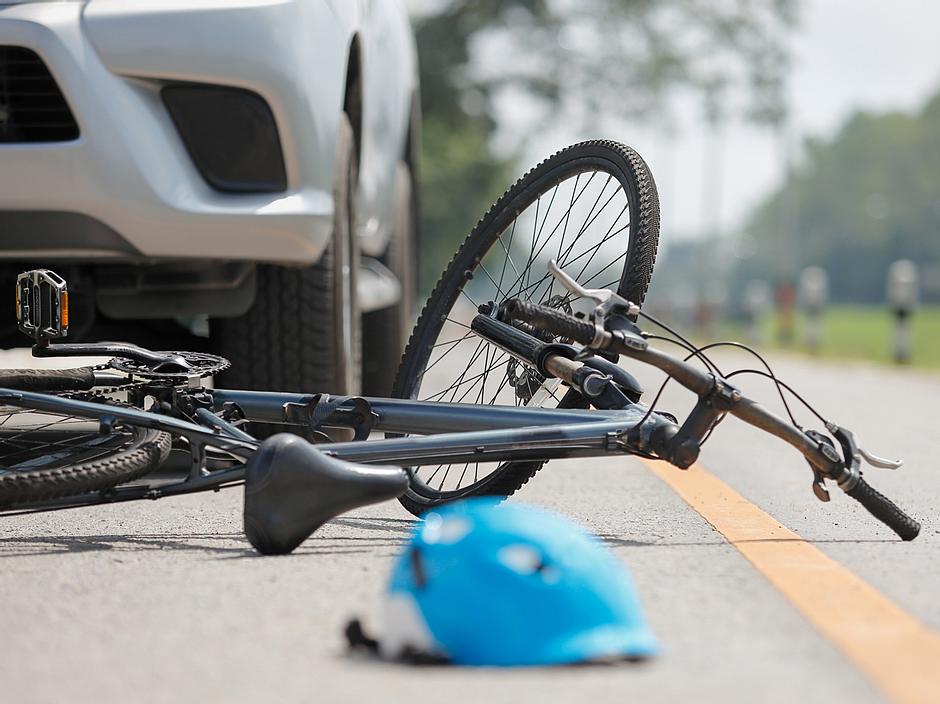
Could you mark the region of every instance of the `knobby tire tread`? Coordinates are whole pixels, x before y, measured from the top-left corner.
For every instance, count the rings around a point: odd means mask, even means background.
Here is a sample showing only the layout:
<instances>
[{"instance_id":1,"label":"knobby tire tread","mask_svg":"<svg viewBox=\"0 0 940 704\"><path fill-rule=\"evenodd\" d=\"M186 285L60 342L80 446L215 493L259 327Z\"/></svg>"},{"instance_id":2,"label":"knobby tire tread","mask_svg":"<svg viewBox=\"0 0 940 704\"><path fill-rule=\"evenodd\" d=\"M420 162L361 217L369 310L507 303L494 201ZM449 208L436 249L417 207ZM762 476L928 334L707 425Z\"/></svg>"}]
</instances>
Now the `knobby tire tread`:
<instances>
[{"instance_id":1,"label":"knobby tire tread","mask_svg":"<svg viewBox=\"0 0 940 704\"><path fill-rule=\"evenodd\" d=\"M405 350L393 387L392 397L407 398L410 392L406 385L422 370L412 368L421 354L421 347L434 343L434 339L424 340L428 333L435 331L432 316L444 314L457 298L462 284L466 282L465 272L469 264L478 264L490 248L484 237L489 229L499 222L503 213L512 202L535 190L542 178L569 162L592 158L610 161L626 178L620 180L629 196L629 187L626 185L631 182L635 191L636 212L631 212L630 253L625 266L618 292L627 299L641 305L649 286L658 249L660 210L656 184L646 163L633 148L611 140L590 140L570 146L555 153L527 172L499 197L465 239L437 282L420 313ZM481 480L472 492L439 501L418 496L412 489L399 499L403 506L414 515L420 515L432 507L467 496L486 495L508 498L531 479L545 463L543 460L505 463L489 477ZM455 287L453 295L447 295L453 279L465 279ZM489 236L494 244L499 234ZM476 250L475 258L470 252Z\"/></svg>"},{"instance_id":2,"label":"knobby tire tread","mask_svg":"<svg viewBox=\"0 0 940 704\"><path fill-rule=\"evenodd\" d=\"M172 439L168 433L152 429L134 428L140 435L132 448L88 462L53 469L24 471L19 473L0 474L0 508L36 501L40 501L76 495L87 492L104 490L141 477L154 470L168 455Z\"/></svg>"},{"instance_id":3,"label":"knobby tire tread","mask_svg":"<svg viewBox=\"0 0 940 704\"><path fill-rule=\"evenodd\" d=\"M316 264L304 267L258 266L256 297L250 309L239 317L212 321L214 337L220 352L232 362L232 366L220 378L220 386L250 390L347 393L351 390L336 388L338 373L336 354L337 323L334 302L334 260L337 235L335 231ZM336 198L345 202L348 209L354 207L348 198L355 181L355 144L352 128L344 117L340 139L345 175L335 194ZM283 431L286 427L267 424L254 424L268 431ZM358 363L359 349L345 351ZM350 236L350 232L340 231L341 236ZM354 346L359 348L359 340L354 338ZM354 248L350 255L357 256Z\"/></svg>"}]
</instances>

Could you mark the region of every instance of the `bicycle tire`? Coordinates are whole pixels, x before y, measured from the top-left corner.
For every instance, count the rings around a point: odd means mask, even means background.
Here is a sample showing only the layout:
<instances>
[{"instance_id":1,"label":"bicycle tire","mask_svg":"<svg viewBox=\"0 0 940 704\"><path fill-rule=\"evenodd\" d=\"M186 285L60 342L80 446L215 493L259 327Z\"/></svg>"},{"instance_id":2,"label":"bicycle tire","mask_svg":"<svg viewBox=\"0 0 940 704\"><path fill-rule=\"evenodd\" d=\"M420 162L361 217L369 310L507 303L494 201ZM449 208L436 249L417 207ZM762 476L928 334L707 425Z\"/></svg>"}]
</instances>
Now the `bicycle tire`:
<instances>
[{"instance_id":1,"label":"bicycle tire","mask_svg":"<svg viewBox=\"0 0 940 704\"><path fill-rule=\"evenodd\" d=\"M503 194L471 231L441 276L420 315L407 345L393 388L395 398L417 398L435 344L455 304L480 264L512 223L513 227L523 213L550 191L575 178L572 194L573 205L581 173L605 173L619 183L629 209L629 228L622 269L617 282L617 293L639 305L643 302L652 274L659 238L659 202L655 183L648 167L638 153L626 145L606 140L582 142L559 151L528 172ZM504 462L487 475L464 488L448 492L435 491L415 474L408 491L400 500L405 508L416 515L443 503L476 495L506 497L518 490L544 465L544 461ZM503 293L499 282L483 268L499 294ZM511 263L512 238L508 247L501 245ZM559 253L566 242L563 233ZM538 225L539 213L537 209L534 223ZM581 401L575 398L574 405L581 405ZM586 230L582 227L575 239ZM528 262L524 274L532 267ZM547 212L542 223L544 229Z\"/></svg>"},{"instance_id":2,"label":"bicycle tire","mask_svg":"<svg viewBox=\"0 0 940 704\"><path fill-rule=\"evenodd\" d=\"M95 385L94 367L86 367L67 369L0 369L0 387L21 390L44 392L63 392L86 391L93 389Z\"/></svg>"},{"instance_id":3,"label":"bicycle tire","mask_svg":"<svg viewBox=\"0 0 940 704\"><path fill-rule=\"evenodd\" d=\"M233 363L220 377L219 384L230 388L271 391L328 392L341 395L359 394L361 382L361 318L355 293L359 259L358 241L351 229L355 216L355 196L358 179L355 133L346 114L341 117L337 138L337 155L334 178L334 223L330 241L317 262L305 267L262 265L257 269L257 291L254 303L243 315L231 318L210 319L210 337L220 353ZM290 429L285 425L253 423L253 434L265 436Z\"/></svg>"},{"instance_id":4,"label":"bicycle tire","mask_svg":"<svg viewBox=\"0 0 940 704\"><path fill-rule=\"evenodd\" d=\"M108 489L139 478L156 469L169 454L172 438L167 432L136 426L121 426L120 430L114 431L113 447L107 447L92 458L73 462L69 460L68 449L72 449L75 455L87 451L90 443L80 444L77 440L94 436L90 431L74 431L71 436L66 432L51 443L42 440L49 432L50 423L38 425L39 430L22 432L13 436L15 444L5 435L0 438L0 508L20 507L31 502L42 501ZM34 469L28 469L29 457L42 457L45 445L58 447L56 458L49 461L50 454L45 455L46 463L55 465ZM44 417L54 416L63 419L71 418L66 413L56 414L18 407L13 413L29 413ZM10 458L16 456L25 457L26 461L11 465ZM101 435L106 441L109 435Z\"/></svg>"}]
</instances>

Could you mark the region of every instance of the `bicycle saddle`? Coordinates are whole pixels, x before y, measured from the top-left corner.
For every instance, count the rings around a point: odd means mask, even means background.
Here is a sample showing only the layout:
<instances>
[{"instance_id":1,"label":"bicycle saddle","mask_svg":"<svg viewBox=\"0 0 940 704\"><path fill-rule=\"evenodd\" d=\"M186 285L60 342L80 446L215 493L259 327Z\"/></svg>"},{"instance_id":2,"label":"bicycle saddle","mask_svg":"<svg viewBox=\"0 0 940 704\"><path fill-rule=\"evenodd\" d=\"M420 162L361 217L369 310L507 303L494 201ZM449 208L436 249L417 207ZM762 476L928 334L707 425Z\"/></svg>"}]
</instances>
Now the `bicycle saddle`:
<instances>
[{"instance_id":1,"label":"bicycle saddle","mask_svg":"<svg viewBox=\"0 0 940 704\"><path fill-rule=\"evenodd\" d=\"M266 439L246 464L244 508L244 530L252 546L262 554L285 554L291 552L325 522L349 510L398 497L408 488L408 475L400 467L359 465L328 456L299 436L281 432Z\"/></svg>"}]
</instances>

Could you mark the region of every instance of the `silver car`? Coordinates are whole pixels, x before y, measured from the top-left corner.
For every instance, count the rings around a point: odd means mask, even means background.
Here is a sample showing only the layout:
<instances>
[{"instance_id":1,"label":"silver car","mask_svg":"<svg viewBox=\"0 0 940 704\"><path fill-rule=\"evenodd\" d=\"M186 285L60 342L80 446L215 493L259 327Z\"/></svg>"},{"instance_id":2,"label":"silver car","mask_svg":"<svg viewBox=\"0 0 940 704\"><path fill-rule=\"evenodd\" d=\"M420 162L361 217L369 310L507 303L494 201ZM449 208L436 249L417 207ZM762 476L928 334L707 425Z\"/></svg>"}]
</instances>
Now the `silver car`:
<instances>
[{"instance_id":1,"label":"silver car","mask_svg":"<svg viewBox=\"0 0 940 704\"><path fill-rule=\"evenodd\" d=\"M36 262L54 268L74 282L73 304L94 315L99 329L113 329L123 336L157 334L166 348L177 342L174 330L186 328L210 337L208 344L235 363L227 382L243 387L356 393L364 370L368 390L381 393L391 382L413 303L414 207L412 172L418 114L416 52L406 13L400 3L381 0L82 0L50 2L0 0L0 255L8 275ZM360 360L361 336L369 339L367 358Z\"/></svg>"}]
</instances>

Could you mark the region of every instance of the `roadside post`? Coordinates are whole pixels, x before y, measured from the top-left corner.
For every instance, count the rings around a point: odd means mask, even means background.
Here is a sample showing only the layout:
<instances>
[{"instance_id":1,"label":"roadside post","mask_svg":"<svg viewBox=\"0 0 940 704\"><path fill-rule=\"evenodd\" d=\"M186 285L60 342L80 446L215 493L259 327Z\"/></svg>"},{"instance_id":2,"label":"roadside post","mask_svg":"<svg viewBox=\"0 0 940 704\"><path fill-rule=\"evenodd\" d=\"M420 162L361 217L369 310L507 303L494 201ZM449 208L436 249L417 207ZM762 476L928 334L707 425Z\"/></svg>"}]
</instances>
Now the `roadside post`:
<instances>
[{"instance_id":1,"label":"roadside post","mask_svg":"<svg viewBox=\"0 0 940 704\"><path fill-rule=\"evenodd\" d=\"M775 301L777 337L780 344L788 347L794 340L794 307L796 295L795 288L790 281L781 281L775 288L774 297Z\"/></svg>"},{"instance_id":2,"label":"roadside post","mask_svg":"<svg viewBox=\"0 0 940 704\"><path fill-rule=\"evenodd\" d=\"M714 336L717 323L727 302L727 288L723 280L712 279L705 282L699 316L699 328L701 333L709 337Z\"/></svg>"},{"instance_id":3,"label":"roadside post","mask_svg":"<svg viewBox=\"0 0 940 704\"><path fill-rule=\"evenodd\" d=\"M762 280L755 279L750 281L745 288L744 299L744 307L748 322L747 335L749 341L756 344L763 342L763 332L761 328L761 323L770 303L770 290L768 284Z\"/></svg>"},{"instance_id":4,"label":"roadside post","mask_svg":"<svg viewBox=\"0 0 940 704\"><path fill-rule=\"evenodd\" d=\"M825 270L817 266L810 266L803 269L799 279L799 299L806 316L806 321L804 337L808 349L813 353L819 353L822 341L822 314L828 299L828 276Z\"/></svg>"},{"instance_id":5,"label":"roadside post","mask_svg":"<svg viewBox=\"0 0 940 704\"><path fill-rule=\"evenodd\" d=\"M910 260L897 260L889 267L887 279L887 299L895 318L895 324L893 338L893 359L900 364L911 362L912 344L910 328L910 318L918 301L918 279L916 267Z\"/></svg>"},{"instance_id":6,"label":"roadside post","mask_svg":"<svg viewBox=\"0 0 940 704\"><path fill-rule=\"evenodd\" d=\"M680 284L675 289L671 297L671 305L677 321L684 326L691 327L695 321L697 314L697 297L693 288L687 284Z\"/></svg>"}]
</instances>

